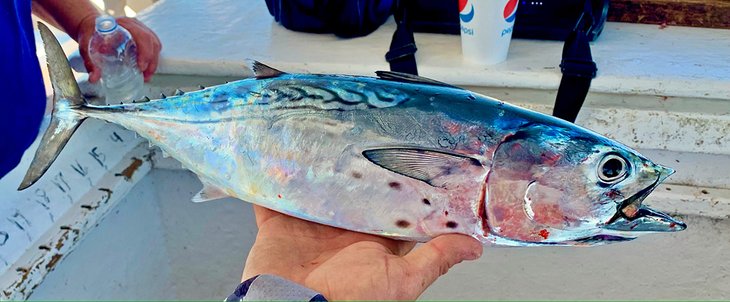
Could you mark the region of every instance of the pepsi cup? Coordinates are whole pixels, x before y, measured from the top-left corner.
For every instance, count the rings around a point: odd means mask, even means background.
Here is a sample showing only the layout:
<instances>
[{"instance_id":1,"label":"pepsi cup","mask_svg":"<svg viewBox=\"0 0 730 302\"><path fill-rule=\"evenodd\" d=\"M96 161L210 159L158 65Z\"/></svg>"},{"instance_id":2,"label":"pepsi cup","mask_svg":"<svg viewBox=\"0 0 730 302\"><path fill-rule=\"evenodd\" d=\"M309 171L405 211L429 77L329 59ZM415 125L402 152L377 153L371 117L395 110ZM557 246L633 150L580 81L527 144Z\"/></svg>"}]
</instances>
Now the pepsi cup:
<instances>
[{"instance_id":1,"label":"pepsi cup","mask_svg":"<svg viewBox=\"0 0 730 302\"><path fill-rule=\"evenodd\" d=\"M462 52L465 60L482 65L496 64L506 60L508 52L516 15L518 0L459 0Z\"/></svg>"}]
</instances>

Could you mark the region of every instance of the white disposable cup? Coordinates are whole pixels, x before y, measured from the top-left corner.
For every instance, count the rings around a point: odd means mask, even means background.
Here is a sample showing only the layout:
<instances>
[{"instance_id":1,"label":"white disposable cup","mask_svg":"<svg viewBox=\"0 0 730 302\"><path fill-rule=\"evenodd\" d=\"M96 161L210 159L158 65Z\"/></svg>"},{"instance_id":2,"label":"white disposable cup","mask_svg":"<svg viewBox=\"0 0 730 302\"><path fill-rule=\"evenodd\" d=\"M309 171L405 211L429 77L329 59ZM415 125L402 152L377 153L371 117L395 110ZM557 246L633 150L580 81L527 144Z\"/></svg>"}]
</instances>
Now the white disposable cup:
<instances>
[{"instance_id":1,"label":"white disposable cup","mask_svg":"<svg viewBox=\"0 0 730 302\"><path fill-rule=\"evenodd\" d=\"M490 65L499 63L505 61L507 57L516 15L518 0L459 0L460 11L461 33L462 52L464 59L470 62L482 65Z\"/></svg>"}]
</instances>

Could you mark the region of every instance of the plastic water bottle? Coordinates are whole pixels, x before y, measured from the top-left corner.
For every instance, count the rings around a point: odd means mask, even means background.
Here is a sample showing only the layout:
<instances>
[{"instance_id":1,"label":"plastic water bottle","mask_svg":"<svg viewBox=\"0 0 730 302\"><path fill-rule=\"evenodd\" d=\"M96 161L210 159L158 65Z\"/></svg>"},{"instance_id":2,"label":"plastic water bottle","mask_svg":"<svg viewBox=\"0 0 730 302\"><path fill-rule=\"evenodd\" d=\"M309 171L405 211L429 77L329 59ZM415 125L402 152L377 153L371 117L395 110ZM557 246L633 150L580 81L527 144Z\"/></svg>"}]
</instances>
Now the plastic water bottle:
<instances>
[{"instance_id":1,"label":"plastic water bottle","mask_svg":"<svg viewBox=\"0 0 730 302\"><path fill-rule=\"evenodd\" d=\"M138 68L136 44L127 30L117 24L116 20L112 16L104 15L96 18L96 29L90 41L89 48L90 56L95 65L102 70L102 85L107 103L132 101L142 97L143 87L143 77Z\"/></svg>"}]
</instances>

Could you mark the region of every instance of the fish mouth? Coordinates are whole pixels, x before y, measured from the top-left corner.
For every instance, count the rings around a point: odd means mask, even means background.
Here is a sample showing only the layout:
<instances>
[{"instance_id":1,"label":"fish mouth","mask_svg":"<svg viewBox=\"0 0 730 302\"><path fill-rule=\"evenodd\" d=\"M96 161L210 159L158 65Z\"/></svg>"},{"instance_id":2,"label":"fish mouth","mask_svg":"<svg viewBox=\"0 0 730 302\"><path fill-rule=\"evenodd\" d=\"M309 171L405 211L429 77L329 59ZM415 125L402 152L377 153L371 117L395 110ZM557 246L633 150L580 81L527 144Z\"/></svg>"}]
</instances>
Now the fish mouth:
<instances>
[{"instance_id":1,"label":"fish mouth","mask_svg":"<svg viewBox=\"0 0 730 302\"><path fill-rule=\"evenodd\" d=\"M674 173L673 169L661 166L658 167L659 174L653 184L626 199L619 205L617 212L602 228L609 230L628 232L672 232L685 230L687 226L684 222L678 220L662 212L653 209L642 204L642 201L662 182L669 176Z\"/></svg>"}]
</instances>

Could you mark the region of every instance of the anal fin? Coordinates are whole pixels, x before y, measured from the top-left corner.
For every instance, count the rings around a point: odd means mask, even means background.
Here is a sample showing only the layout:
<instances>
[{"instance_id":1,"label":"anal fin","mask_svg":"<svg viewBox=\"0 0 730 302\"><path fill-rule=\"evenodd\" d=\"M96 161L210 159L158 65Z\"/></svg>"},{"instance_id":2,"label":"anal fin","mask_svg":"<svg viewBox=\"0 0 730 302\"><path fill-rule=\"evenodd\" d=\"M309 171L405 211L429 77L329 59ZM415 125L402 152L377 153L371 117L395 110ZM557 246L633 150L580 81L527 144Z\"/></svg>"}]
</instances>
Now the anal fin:
<instances>
[{"instance_id":1,"label":"anal fin","mask_svg":"<svg viewBox=\"0 0 730 302\"><path fill-rule=\"evenodd\" d=\"M204 185L203 189L199 192L192 198L192 202L197 202L195 203L203 202L225 198L230 197L224 190L218 187L207 182L203 181L203 185Z\"/></svg>"}]
</instances>

